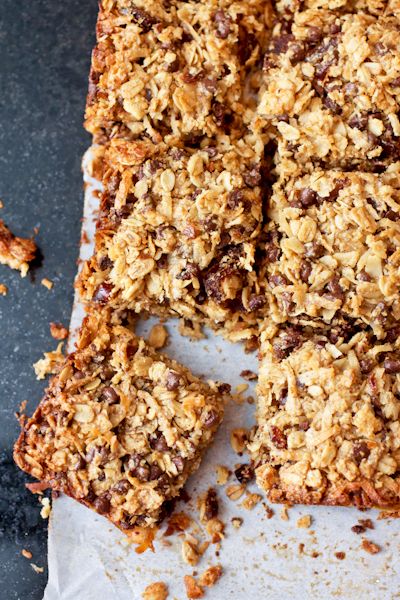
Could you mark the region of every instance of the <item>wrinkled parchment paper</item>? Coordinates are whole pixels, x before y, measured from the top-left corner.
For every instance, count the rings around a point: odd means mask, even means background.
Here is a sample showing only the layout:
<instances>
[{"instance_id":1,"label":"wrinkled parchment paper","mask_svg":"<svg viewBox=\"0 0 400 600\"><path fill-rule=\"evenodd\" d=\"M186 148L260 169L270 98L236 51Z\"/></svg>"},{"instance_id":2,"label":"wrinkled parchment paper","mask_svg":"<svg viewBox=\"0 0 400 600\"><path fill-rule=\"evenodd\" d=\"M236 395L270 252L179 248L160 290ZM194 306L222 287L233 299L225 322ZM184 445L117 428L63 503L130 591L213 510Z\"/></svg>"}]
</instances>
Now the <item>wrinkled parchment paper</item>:
<instances>
[{"instance_id":1,"label":"wrinkled parchment paper","mask_svg":"<svg viewBox=\"0 0 400 600\"><path fill-rule=\"evenodd\" d=\"M210 565L222 564L224 575L214 587L206 589L205 597L216 600L271 600L336 598L358 600L390 600L400 598L399 551L400 520L377 520L378 511L361 512L355 509L295 506L288 510L289 521L281 519L281 505L272 505L274 516L269 519L262 501L251 512L241 506L245 496L234 502L226 497L225 488L216 484L216 465L224 465L233 470L235 464L246 461L246 456L236 456L230 445L230 433L233 428L250 426L254 421L254 405L245 402L241 405L234 403L227 407L226 416L215 443L204 458L201 468L188 483L189 502L178 504L176 510L187 512L198 522L197 497L211 486L217 490L220 501L220 518L226 523L226 536L217 557L215 545L210 546L195 569L184 563L181 554L182 541L177 535L167 538L171 545L167 546L161 532L156 537L154 553L147 551L140 556L124 535L103 518L63 495L54 501L49 524L49 579L43 600L140 600L146 585L163 580L168 586L171 599L184 600L186 596L183 580L184 574L201 573ZM194 343L178 334L177 322L166 323L171 342L162 351L191 368L195 374L231 383L232 387L245 383L239 374L244 369L257 370L256 356L245 354L241 346L231 344L208 331L206 339ZM85 215L83 228L92 240L97 202L93 191L98 186L86 175ZM368 517L374 521L375 529L358 536L350 529L359 519ZM381 552L371 556L360 548L363 537L381 546ZM82 308L75 302L71 323L71 331L77 328L82 317ZM297 529L296 522L302 515L312 515L312 526L308 529ZM157 320L149 320L140 324L138 331L145 336ZM82 260L90 255L91 243L83 242L81 249ZM236 530L230 521L235 517L243 518L243 526ZM339 559L335 553L345 553L345 558ZM87 155L83 163L87 166L91 155ZM227 485L237 483L233 475ZM252 394L251 385L243 396ZM252 492L260 491L253 485Z\"/></svg>"}]
</instances>

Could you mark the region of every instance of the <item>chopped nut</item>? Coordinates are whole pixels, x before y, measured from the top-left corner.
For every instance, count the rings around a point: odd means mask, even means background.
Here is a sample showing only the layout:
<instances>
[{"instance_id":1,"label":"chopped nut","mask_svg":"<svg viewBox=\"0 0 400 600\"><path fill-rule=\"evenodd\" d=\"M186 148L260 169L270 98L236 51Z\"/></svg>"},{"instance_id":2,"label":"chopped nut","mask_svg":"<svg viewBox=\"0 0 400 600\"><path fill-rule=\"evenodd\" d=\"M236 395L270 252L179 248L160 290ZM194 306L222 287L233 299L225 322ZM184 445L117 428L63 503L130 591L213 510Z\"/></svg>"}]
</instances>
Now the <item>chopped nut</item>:
<instances>
[{"instance_id":1,"label":"chopped nut","mask_svg":"<svg viewBox=\"0 0 400 600\"><path fill-rule=\"evenodd\" d=\"M200 500L200 518L202 522L206 522L218 516L219 509L218 498L216 492L213 488L210 488L204 496Z\"/></svg>"},{"instance_id":2,"label":"chopped nut","mask_svg":"<svg viewBox=\"0 0 400 600\"><path fill-rule=\"evenodd\" d=\"M204 592L203 588L198 585L194 577L187 575L184 576L184 581L186 589L187 599L194 600L198 598L202 598L204 596Z\"/></svg>"},{"instance_id":3,"label":"chopped nut","mask_svg":"<svg viewBox=\"0 0 400 600\"><path fill-rule=\"evenodd\" d=\"M142 596L144 600L166 600L168 596L168 590L167 585L163 582L156 582L147 586L143 592Z\"/></svg>"},{"instance_id":4,"label":"chopped nut","mask_svg":"<svg viewBox=\"0 0 400 600\"><path fill-rule=\"evenodd\" d=\"M68 337L69 333L67 328L60 323L56 323L52 322L50 324L50 331L53 338L59 340L64 340Z\"/></svg>"},{"instance_id":5,"label":"chopped nut","mask_svg":"<svg viewBox=\"0 0 400 600\"><path fill-rule=\"evenodd\" d=\"M43 278L41 281L41 284L49 290L51 290L53 288L54 284L52 281L47 278Z\"/></svg>"},{"instance_id":6,"label":"chopped nut","mask_svg":"<svg viewBox=\"0 0 400 600\"><path fill-rule=\"evenodd\" d=\"M22 549L21 553L22 555L23 556L28 559L32 559L32 554L29 550L25 549Z\"/></svg>"},{"instance_id":7,"label":"chopped nut","mask_svg":"<svg viewBox=\"0 0 400 600\"><path fill-rule=\"evenodd\" d=\"M310 527L312 522L312 518L311 515L304 515L297 520L296 525L297 528L308 528Z\"/></svg>"},{"instance_id":8,"label":"chopped nut","mask_svg":"<svg viewBox=\"0 0 400 600\"><path fill-rule=\"evenodd\" d=\"M204 586L210 587L214 585L219 580L222 575L222 567L223 566L219 565L209 567L199 578L199 585Z\"/></svg>"},{"instance_id":9,"label":"chopped nut","mask_svg":"<svg viewBox=\"0 0 400 600\"><path fill-rule=\"evenodd\" d=\"M243 523L243 519L239 517L235 517L231 519L231 522L233 526L235 529L239 529L242 525Z\"/></svg>"},{"instance_id":10,"label":"chopped nut","mask_svg":"<svg viewBox=\"0 0 400 600\"><path fill-rule=\"evenodd\" d=\"M166 345L168 338L168 333L165 327L161 324L157 324L152 327L149 336L149 340L148 338L149 343L153 348L158 349L162 348Z\"/></svg>"},{"instance_id":11,"label":"chopped nut","mask_svg":"<svg viewBox=\"0 0 400 600\"><path fill-rule=\"evenodd\" d=\"M227 483L230 473L229 469L225 466L221 465L218 465L216 469L217 473L217 484L220 485L224 485Z\"/></svg>"},{"instance_id":12,"label":"chopped nut","mask_svg":"<svg viewBox=\"0 0 400 600\"><path fill-rule=\"evenodd\" d=\"M44 572L44 568L42 567L40 567L33 563L30 563L31 566L34 571L38 574L42 574Z\"/></svg>"},{"instance_id":13,"label":"chopped nut","mask_svg":"<svg viewBox=\"0 0 400 600\"><path fill-rule=\"evenodd\" d=\"M368 540L364 539L363 538L361 546L363 550L364 550L370 554L376 554L380 552L381 550L380 546Z\"/></svg>"},{"instance_id":14,"label":"chopped nut","mask_svg":"<svg viewBox=\"0 0 400 600\"><path fill-rule=\"evenodd\" d=\"M0 295L5 296L7 295L8 291L8 287L4 284L0 284Z\"/></svg>"},{"instance_id":15,"label":"chopped nut","mask_svg":"<svg viewBox=\"0 0 400 600\"><path fill-rule=\"evenodd\" d=\"M241 454L244 450L246 445L247 439L247 430L243 428L239 428L232 430L230 438L231 445L233 449L237 454Z\"/></svg>"},{"instance_id":16,"label":"chopped nut","mask_svg":"<svg viewBox=\"0 0 400 600\"><path fill-rule=\"evenodd\" d=\"M225 492L229 499L233 501L237 500L244 494L245 490L245 486L241 484L234 484L227 487Z\"/></svg>"},{"instance_id":17,"label":"chopped nut","mask_svg":"<svg viewBox=\"0 0 400 600\"><path fill-rule=\"evenodd\" d=\"M51 507L49 498L45 497L41 499L42 508L40 512L40 515L42 519L48 519L50 515L51 511Z\"/></svg>"},{"instance_id":18,"label":"chopped nut","mask_svg":"<svg viewBox=\"0 0 400 600\"><path fill-rule=\"evenodd\" d=\"M243 370L240 374L240 376L248 381L253 381L257 380L257 374L250 370Z\"/></svg>"}]
</instances>

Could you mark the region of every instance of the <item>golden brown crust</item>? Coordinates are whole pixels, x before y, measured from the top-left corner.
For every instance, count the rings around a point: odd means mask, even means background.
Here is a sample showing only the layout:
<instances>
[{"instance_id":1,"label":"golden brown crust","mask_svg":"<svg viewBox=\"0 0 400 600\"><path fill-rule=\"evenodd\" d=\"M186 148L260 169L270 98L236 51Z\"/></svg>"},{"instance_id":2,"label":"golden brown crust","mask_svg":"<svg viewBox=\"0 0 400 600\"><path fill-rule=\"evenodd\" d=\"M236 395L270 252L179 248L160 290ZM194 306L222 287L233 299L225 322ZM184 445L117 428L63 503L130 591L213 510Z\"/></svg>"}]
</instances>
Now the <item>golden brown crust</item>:
<instances>
[{"instance_id":1,"label":"golden brown crust","mask_svg":"<svg viewBox=\"0 0 400 600\"><path fill-rule=\"evenodd\" d=\"M88 314L82 326L76 352L69 355L50 384L45 396L31 419L26 422L14 450L14 459L20 468L59 491L63 492L107 517L121 529L126 530L139 526L153 526L161 519L167 502L178 495L189 475L198 467L202 453L211 441L223 415L223 398L215 383L205 384L176 362L158 354L124 325L118 314L104 310Z\"/></svg>"}]
</instances>

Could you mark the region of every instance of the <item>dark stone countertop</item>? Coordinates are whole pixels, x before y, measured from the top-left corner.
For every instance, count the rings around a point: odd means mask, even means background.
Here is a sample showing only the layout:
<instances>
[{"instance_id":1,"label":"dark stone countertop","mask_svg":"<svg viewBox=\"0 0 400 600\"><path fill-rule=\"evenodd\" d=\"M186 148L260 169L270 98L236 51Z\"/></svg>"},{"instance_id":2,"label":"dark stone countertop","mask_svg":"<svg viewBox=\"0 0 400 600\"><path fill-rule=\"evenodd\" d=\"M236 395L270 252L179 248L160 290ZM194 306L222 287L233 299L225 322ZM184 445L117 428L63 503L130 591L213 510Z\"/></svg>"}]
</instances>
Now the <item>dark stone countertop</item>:
<instances>
[{"instance_id":1,"label":"dark stone countertop","mask_svg":"<svg viewBox=\"0 0 400 600\"><path fill-rule=\"evenodd\" d=\"M59 321L68 326L71 309L82 213L82 191L81 158L90 141L82 126L90 53L94 41L97 0L57 2L53 0L0 0L0 197L4 204L0 216L16 235L30 236L35 226L40 229L36 239L43 256L42 262L23 280L17 272L0 265L0 283L8 285L9 295L0 298L0 319L1 335L0 354L1 376L0 417L0 597L9 599L38 600L42 598L47 575L34 573L30 562L46 568L46 522L39 517L38 499L24 488L25 476L12 464L12 445L18 433L18 426L14 414L22 400L28 400L29 415L41 396L45 383L36 381L32 365L45 351L55 348L57 343L49 334L49 321ZM55 282L50 292L40 282L44 276ZM33 553L32 562L21 556L22 547Z\"/></svg>"}]
</instances>

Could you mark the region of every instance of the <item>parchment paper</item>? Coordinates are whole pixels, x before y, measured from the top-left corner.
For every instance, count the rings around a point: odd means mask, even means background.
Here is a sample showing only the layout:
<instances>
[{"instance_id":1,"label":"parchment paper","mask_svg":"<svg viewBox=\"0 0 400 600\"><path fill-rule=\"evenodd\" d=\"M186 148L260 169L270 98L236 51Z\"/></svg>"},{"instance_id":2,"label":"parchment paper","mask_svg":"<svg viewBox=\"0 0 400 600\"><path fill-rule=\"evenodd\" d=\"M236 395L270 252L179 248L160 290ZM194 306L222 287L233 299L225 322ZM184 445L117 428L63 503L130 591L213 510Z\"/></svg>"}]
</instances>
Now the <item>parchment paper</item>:
<instances>
[{"instance_id":1,"label":"parchment paper","mask_svg":"<svg viewBox=\"0 0 400 600\"><path fill-rule=\"evenodd\" d=\"M288 509L289 521L282 520L279 505L272 505L275 515L269 520L262 501L251 512L240 506L245 496L234 503L226 497L225 488L216 484L216 465L232 467L237 463L246 462L246 456L240 457L234 454L229 441L232 427L249 427L254 421L254 406L246 402L242 406L234 403L227 407L226 416L215 443L204 458L201 468L189 481L187 488L191 500L187 503L179 503L176 510L183 510L198 521L197 496L213 485L221 500L221 518L226 524L226 536L217 557L214 545L209 548L195 569L200 573L210 565L221 564L225 573L215 586L206 590L205 597L216 600L263 600L341 598L381 600L400 598L400 582L398 561L400 520L377 520L378 511L361 512L355 509L315 507L295 507ZM154 554L150 550L139 556L125 536L101 517L64 495L54 501L49 526L49 579L43 600L140 600L145 586L156 581L163 581L168 585L171 599L184 600L186 596L183 580L184 574L193 574L193 568L183 562L181 555L181 541L176 535L168 538L172 545L166 546L162 533L156 537ZM241 346L230 344L209 331L205 340L194 342L179 335L176 322L167 322L171 342L162 351L191 368L196 374L230 383L233 387L245 382L239 375L243 369L257 370L256 356L245 354ZM93 190L99 186L86 175L85 214L83 229L92 241L97 202ZM358 535L350 530L359 519L370 517L376 525L374 530ZM381 546L381 552L372 556L360 548L363 536ZM296 520L303 515L312 515L313 522L310 529L296 529ZM76 301L71 322L71 331L77 328L82 317L82 309ZM139 333L146 335L156 320L149 320L140 324ZM90 255L91 243L83 242L81 248L82 260ZM240 529L235 529L230 522L233 517L241 517L244 523ZM334 555L340 551L346 554L342 561ZM83 165L87 167L90 155L86 156ZM236 483L233 475L229 483ZM258 492L256 485L251 491Z\"/></svg>"}]
</instances>

